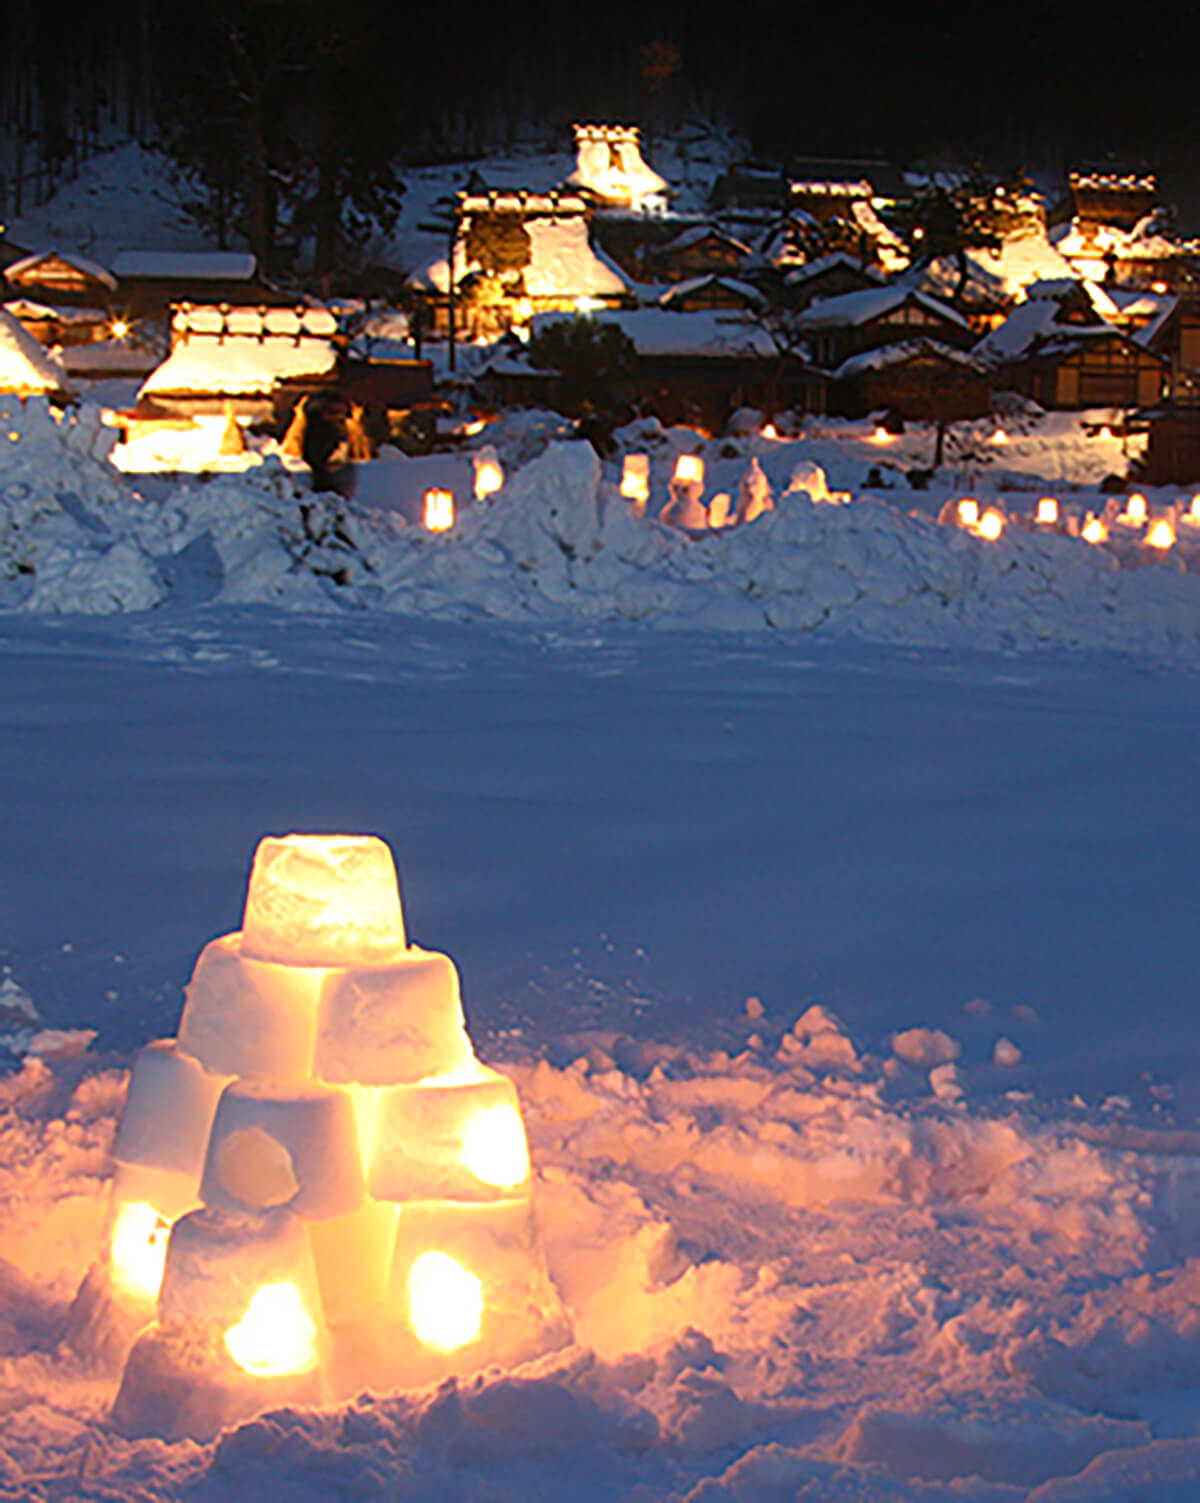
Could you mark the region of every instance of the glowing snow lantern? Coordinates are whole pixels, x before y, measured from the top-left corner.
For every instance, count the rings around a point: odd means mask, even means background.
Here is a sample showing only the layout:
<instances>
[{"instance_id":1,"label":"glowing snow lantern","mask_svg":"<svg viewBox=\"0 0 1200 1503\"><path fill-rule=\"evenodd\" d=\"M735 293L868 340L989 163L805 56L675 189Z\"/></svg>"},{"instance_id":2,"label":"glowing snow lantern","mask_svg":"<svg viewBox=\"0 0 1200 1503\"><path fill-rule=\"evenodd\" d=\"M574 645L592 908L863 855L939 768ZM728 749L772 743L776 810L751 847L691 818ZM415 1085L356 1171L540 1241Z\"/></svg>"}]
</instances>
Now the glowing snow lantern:
<instances>
[{"instance_id":1,"label":"glowing snow lantern","mask_svg":"<svg viewBox=\"0 0 1200 1503\"><path fill-rule=\"evenodd\" d=\"M673 476L674 483L680 485L703 485L705 474L704 460L699 456L691 454L680 454L676 461Z\"/></svg>"},{"instance_id":2,"label":"glowing snow lantern","mask_svg":"<svg viewBox=\"0 0 1200 1503\"><path fill-rule=\"evenodd\" d=\"M484 501L489 496L501 490L504 484L504 473L492 445L486 445L474 458L474 494L477 501Z\"/></svg>"},{"instance_id":3,"label":"glowing snow lantern","mask_svg":"<svg viewBox=\"0 0 1200 1503\"><path fill-rule=\"evenodd\" d=\"M624 455L620 488L621 496L634 503L634 509L643 515L650 495L650 460L648 455L632 453Z\"/></svg>"},{"instance_id":4,"label":"glowing snow lantern","mask_svg":"<svg viewBox=\"0 0 1200 1503\"><path fill-rule=\"evenodd\" d=\"M1132 493L1128 499L1123 519L1135 526L1144 526L1148 518L1148 507L1146 497L1140 493Z\"/></svg>"},{"instance_id":5,"label":"glowing snow lantern","mask_svg":"<svg viewBox=\"0 0 1200 1503\"><path fill-rule=\"evenodd\" d=\"M998 540L1005 530L1005 519L1001 513L993 509L988 509L979 520L978 529L979 536L987 540L992 541Z\"/></svg>"},{"instance_id":6,"label":"glowing snow lantern","mask_svg":"<svg viewBox=\"0 0 1200 1503\"><path fill-rule=\"evenodd\" d=\"M1090 544L1100 544L1107 541L1109 534L1107 526L1101 518L1089 512L1086 517L1081 530L1081 537Z\"/></svg>"},{"instance_id":7,"label":"glowing snow lantern","mask_svg":"<svg viewBox=\"0 0 1200 1503\"><path fill-rule=\"evenodd\" d=\"M427 489L424 495L423 522L426 529L431 532L437 533L449 531L453 527L455 519L455 507L452 493L442 489Z\"/></svg>"},{"instance_id":8,"label":"glowing snow lantern","mask_svg":"<svg viewBox=\"0 0 1200 1503\"><path fill-rule=\"evenodd\" d=\"M1191 520L1196 522L1200 522L1200 495L1196 495L1192 500L1188 514Z\"/></svg>"},{"instance_id":9,"label":"glowing snow lantern","mask_svg":"<svg viewBox=\"0 0 1200 1503\"><path fill-rule=\"evenodd\" d=\"M1106 425L1100 428L1097 436L1103 440L1111 440L1113 437L1112 429Z\"/></svg>"},{"instance_id":10,"label":"glowing snow lantern","mask_svg":"<svg viewBox=\"0 0 1200 1503\"><path fill-rule=\"evenodd\" d=\"M890 432L881 425L876 425L870 437L870 442L881 445L888 444L894 441L895 435Z\"/></svg>"},{"instance_id":11,"label":"glowing snow lantern","mask_svg":"<svg viewBox=\"0 0 1200 1503\"><path fill-rule=\"evenodd\" d=\"M422 1383L491 1363L521 1362L569 1342L571 1333L547 1270L534 1215L529 1147L513 1082L476 1061L465 1029L457 971L449 957L408 946L392 854L376 837L293 835L262 840L255 855L241 930L210 942L197 962L176 1041L161 1041L140 1052L114 1151L118 1163L106 1249L78 1295L69 1338L83 1354L125 1364L112 1418L123 1433L204 1440L269 1405L317 1402L373 1384ZM114 1312L131 1312L112 1339L73 1340L89 1324L111 1331Z\"/></svg>"},{"instance_id":12,"label":"glowing snow lantern","mask_svg":"<svg viewBox=\"0 0 1200 1503\"><path fill-rule=\"evenodd\" d=\"M1060 519L1060 510L1058 500L1052 497L1042 497L1037 504L1035 518L1038 525L1045 526L1057 526Z\"/></svg>"},{"instance_id":13,"label":"glowing snow lantern","mask_svg":"<svg viewBox=\"0 0 1200 1503\"><path fill-rule=\"evenodd\" d=\"M1154 522L1150 527L1146 535L1145 541L1147 545L1161 551L1167 551L1175 545L1176 539L1175 530L1169 520L1163 518Z\"/></svg>"},{"instance_id":14,"label":"glowing snow lantern","mask_svg":"<svg viewBox=\"0 0 1200 1503\"><path fill-rule=\"evenodd\" d=\"M989 442L994 445L1006 445L1009 441L1009 437L1004 429L997 429L990 437Z\"/></svg>"},{"instance_id":15,"label":"glowing snow lantern","mask_svg":"<svg viewBox=\"0 0 1200 1503\"><path fill-rule=\"evenodd\" d=\"M979 503L971 498L965 498L959 501L957 509L958 522L960 526L970 529L978 526L980 517Z\"/></svg>"},{"instance_id":16,"label":"glowing snow lantern","mask_svg":"<svg viewBox=\"0 0 1200 1503\"><path fill-rule=\"evenodd\" d=\"M713 496L708 508L709 520L709 526L713 529L720 529L729 524L731 518L732 502L730 495L725 492L719 492Z\"/></svg>"},{"instance_id":17,"label":"glowing snow lantern","mask_svg":"<svg viewBox=\"0 0 1200 1503\"><path fill-rule=\"evenodd\" d=\"M761 431L761 436L765 439L772 440L776 440L780 437L774 423L767 423Z\"/></svg>"}]
</instances>

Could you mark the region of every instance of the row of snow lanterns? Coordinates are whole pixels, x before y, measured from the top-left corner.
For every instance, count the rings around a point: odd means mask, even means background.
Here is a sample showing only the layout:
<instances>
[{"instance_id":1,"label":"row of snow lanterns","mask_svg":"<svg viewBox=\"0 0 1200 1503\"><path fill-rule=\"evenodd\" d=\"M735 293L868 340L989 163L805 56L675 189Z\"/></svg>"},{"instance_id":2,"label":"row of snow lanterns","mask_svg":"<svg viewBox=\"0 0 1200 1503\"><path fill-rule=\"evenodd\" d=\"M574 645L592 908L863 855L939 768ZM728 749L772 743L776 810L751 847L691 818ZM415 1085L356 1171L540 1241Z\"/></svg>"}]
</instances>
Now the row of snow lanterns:
<instances>
[{"instance_id":1,"label":"row of snow lanterns","mask_svg":"<svg viewBox=\"0 0 1200 1503\"><path fill-rule=\"evenodd\" d=\"M456 517L455 497L451 490L437 487L426 489L423 498L422 522L427 531L437 533L447 532L453 528ZM502 489L505 482L504 470L489 445L474 457L473 495L477 502L484 502Z\"/></svg>"},{"instance_id":2,"label":"row of snow lanterns","mask_svg":"<svg viewBox=\"0 0 1200 1503\"><path fill-rule=\"evenodd\" d=\"M1109 520L1088 510L1077 534L1089 544L1100 545L1110 540L1112 526L1143 534L1141 540L1149 547L1164 553L1173 548L1178 540L1177 524L1168 516L1151 519L1146 496L1135 492L1128 497L1125 508ZM952 518L961 528L990 541L998 540L1008 523L1004 513L994 507L981 511L979 502L973 498L962 498L955 504ZM1062 527L1064 519L1058 498L1044 495L1036 504L1033 520L1037 527L1052 530ZM1187 527L1200 529L1200 494L1191 500L1188 510L1179 512L1178 523Z\"/></svg>"},{"instance_id":3,"label":"row of snow lanterns","mask_svg":"<svg viewBox=\"0 0 1200 1503\"><path fill-rule=\"evenodd\" d=\"M721 529L734 523L751 521L774 506L768 483L756 459L752 458L743 483L748 492L736 507L729 493L717 492L705 507L703 500L706 463L701 455L681 452L676 459L670 484L671 498L660 519L690 530ZM630 502L638 515L644 516L650 497L650 458L647 454L629 453L624 456L619 489L620 495Z\"/></svg>"},{"instance_id":4,"label":"row of snow lanterns","mask_svg":"<svg viewBox=\"0 0 1200 1503\"><path fill-rule=\"evenodd\" d=\"M521 1361L568 1341L569 1328L545 1267L534 1219L529 1151L513 1082L477 1061L465 1030L456 969L449 957L408 945L390 850L374 837L290 836L262 841L255 855L242 930L213 941L202 951L189 986L178 1037L148 1045L137 1058L113 1156L117 1166L104 1252L76 1300L76 1345L125 1361L113 1417L128 1433L204 1437L270 1403L311 1401L368 1384L414 1386L493 1361Z\"/></svg>"}]
</instances>

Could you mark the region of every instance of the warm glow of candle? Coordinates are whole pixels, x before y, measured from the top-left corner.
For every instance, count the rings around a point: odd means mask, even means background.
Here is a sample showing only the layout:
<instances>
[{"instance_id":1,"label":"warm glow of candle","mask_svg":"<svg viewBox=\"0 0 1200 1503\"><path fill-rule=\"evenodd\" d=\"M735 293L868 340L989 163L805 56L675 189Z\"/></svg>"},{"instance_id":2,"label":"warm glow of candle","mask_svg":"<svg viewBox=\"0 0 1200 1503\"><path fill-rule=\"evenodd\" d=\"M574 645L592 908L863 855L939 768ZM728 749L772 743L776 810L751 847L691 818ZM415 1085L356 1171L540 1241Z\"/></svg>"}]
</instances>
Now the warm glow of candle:
<instances>
[{"instance_id":1,"label":"warm glow of candle","mask_svg":"<svg viewBox=\"0 0 1200 1503\"><path fill-rule=\"evenodd\" d=\"M989 442L995 445L1003 445L1009 443L1009 437L1003 429L997 429L990 438Z\"/></svg>"},{"instance_id":2,"label":"warm glow of candle","mask_svg":"<svg viewBox=\"0 0 1200 1503\"><path fill-rule=\"evenodd\" d=\"M1005 520L1002 514L995 510L988 510L980 519L978 526L979 535L987 540L994 541L1001 536L1005 528Z\"/></svg>"},{"instance_id":3,"label":"warm glow of candle","mask_svg":"<svg viewBox=\"0 0 1200 1503\"><path fill-rule=\"evenodd\" d=\"M1098 436L1100 439L1111 440L1113 436L1111 428L1107 426L1102 426L1099 431Z\"/></svg>"},{"instance_id":4,"label":"warm glow of candle","mask_svg":"<svg viewBox=\"0 0 1200 1503\"><path fill-rule=\"evenodd\" d=\"M120 1206L116 1215L110 1247L110 1258L116 1282L126 1292L151 1302L157 1298L163 1275L170 1230L169 1224L150 1204L143 1202L130 1202Z\"/></svg>"},{"instance_id":5,"label":"warm glow of candle","mask_svg":"<svg viewBox=\"0 0 1200 1503\"><path fill-rule=\"evenodd\" d=\"M628 454L624 456L620 488L620 493L624 498L643 505L648 501L650 490L650 463L649 456L644 454Z\"/></svg>"},{"instance_id":6,"label":"warm glow of candle","mask_svg":"<svg viewBox=\"0 0 1200 1503\"><path fill-rule=\"evenodd\" d=\"M286 1282L262 1286L255 1294L242 1320L225 1332L224 1340L229 1353L243 1369L260 1378L295 1375L311 1371L319 1362L317 1329L295 1284Z\"/></svg>"},{"instance_id":7,"label":"warm glow of candle","mask_svg":"<svg viewBox=\"0 0 1200 1503\"><path fill-rule=\"evenodd\" d=\"M1161 518L1151 526L1146 536L1146 542L1149 546L1165 551L1173 547L1176 541L1175 531L1170 521Z\"/></svg>"},{"instance_id":8,"label":"warm glow of candle","mask_svg":"<svg viewBox=\"0 0 1200 1503\"><path fill-rule=\"evenodd\" d=\"M761 436L766 439L773 440L778 439L779 435L775 426L773 423L768 423L762 430Z\"/></svg>"},{"instance_id":9,"label":"warm glow of candle","mask_svg":"<svg viewBox=\"0 0 1200 1503\"><path fill-rule=\"evenodd\" d=\"M453 1351L469 1343L478 1336L482 1325L483 1295L481 1281L453 1258L439 1251L429 1251L416 1258L408 1278L409 1318L417 1337L426 1345L441 1351Z\"/></svg>"},{"instance_id":10,"label":"warm glow of candle","mask_svg":"<svg viewBox=\"0 0 1200 1503\"><path fill-rule=\"evenodd\" d=\"M1148 508L1145 496L1140 493L1134 493L1129 496L1125 513L1126 519L1136 525L1144 525L1148 517Z\"/></svg>"},{"instance_id":11,"label":"warm glow of candle","mask_svg":"<svg viewBox=\"0 0 1200 1503\"><path fill-rule=\"evenodd\" d=\"M512 1189L526 1180L530 1172L530 1159L525 1131L519 1112L510 1105L499 1105L478 1112L469 1123L463 1137L462 1158L468 1169L486 1184L499 1188Z\"/></svg>"},{"instance_id":12,"label":"warm glow of candle","mask_svg":"<svg viewBox=\"0 0 1200 1503\"><path fill-rule=\"evenodd\" d=\"M957 510L959 525L966 528L972 528L978 525L980 515L978 502L970 498L965 498L959 501Z\"/></svg>"},{"instance_id":13,"label":"warm glow of candle","mask_svg":"<svg viewBox=\"0 0 1200 1503\"><path fill-rule=\"evenodd\" d=\"M454 497L449 491L434 489L425 491L423 519L425 528L432 532L444 532L453 528L455 517Z\"/></svg>"},{"instance_id":14,"label":"warm glow of candle","mask_svg":"<svg viewBox=\"0 0 1200 1503\"><path fill-rule=\"evenodd\" d=\"M1037 502L1036 521L1039 525L1053 526L1058 524L1060 515L1058 500L1052 497L1043 497Z\"/></svg>"},{"instance_id":15,"label":"warm glow of candle","mask_svg":"<svg viewBox=\"0 0 1200 1503\"><path fill-rule=\"evenodd\" d=\"M1081 530L1081 536L1087 542L1093 544L1099 544L1107 541L1109 535L1107 527L1103 520L1092 513L1088 513Z\"/></svg>"},{"instance_id":16,"label":"warm glow of candle","mask_svg":"<svg viewBox=\"0 0 1200 1503\"><path fill-rule=\"evenodd\" d=\"M687 484L703 484L705 469L703 459L699 456L690 454L680 454L677 459L673 478L676 483Z\"/></svg>"},{"instance_id":17,"label":"warm glow of candle","mask_svg":"<svg viewBox=\"0 0 1200 1503\"><path fill-rule=\"evenodd\" d=\"M1193 498L1190 508L1190 516L1195 520L1200 521L1200 494Z\"/></svg>"},{"instance_id":18,"label":"warm glow of candle","mask_svg":"<svg viewBox=\"0 0 1200 1503\"><path fill-rule=\"evenodd\" d=\"M882 426L876 426L871 435L870 441L877 444L886 444L894 441L895 436Z\"/></svg>"},{"instance_id":19,"label":"warm glow of candle","mask_svg":"<svg viewBox=\"0 0 1200 1503\"><path fill-rule=\"evenodd\" d=\"M502 488L504 483L504 473L499 463L493 460L484 460L476 464L474 480L474 492L476 499L482 501Z\"/></svg>"}]
</instances>

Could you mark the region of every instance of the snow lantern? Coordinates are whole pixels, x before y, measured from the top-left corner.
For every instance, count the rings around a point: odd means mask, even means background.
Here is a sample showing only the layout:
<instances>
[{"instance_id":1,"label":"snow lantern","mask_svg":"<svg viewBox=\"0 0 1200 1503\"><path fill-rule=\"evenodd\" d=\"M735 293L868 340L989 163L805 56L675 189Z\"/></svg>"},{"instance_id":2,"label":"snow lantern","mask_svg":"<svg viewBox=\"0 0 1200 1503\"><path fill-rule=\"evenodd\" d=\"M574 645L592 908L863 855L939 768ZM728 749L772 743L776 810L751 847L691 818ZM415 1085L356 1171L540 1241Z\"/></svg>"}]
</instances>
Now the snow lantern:
<instances>
[{"instance_id":1,"label":"snow lantern","mask_svg":"<svg viewBox=\"0 0 1200 1503\"><path fill-rule=\"evenodd\" d=\"M1139 528L1145 526L1148 520L1148 506L1146 498L1143 494L1135 492L1129 496L1123 513L1118 517L1118 521L1125 525Z\"/></svg>"},{"instance_id":2,"label":"snow lantern","mask_svg":"<svg viewBox=\"0 0 1200 1503\"><path fill-rule=\"evenodd\" d=\"M995 541L1001 537L1005 529L1006 521L1003 513L991 507L980 517L977 528L978 535L986 540Z\"/></svg>"},{"instance_id":3,"label":"snow lantern","mask_svg":"<svg viewBox=\"0 0 1200 1503\"><path fill-rule=\"evenodd\" d=\"M1089 511L1086 516L1080 534L1085 541L1091 544L1098 545L1107 541L1109 536L1108 527L1104 520Z\"/></svg>"},{"instance_id":4,"label":"snow lantern","mask_svg":"<svg viewBox=\"0 0 1200 1503\"><path fill-rule=\"evenodd\" d=\"M408 944L392 853L375 837L294 835L261 840L254 858L241 930L209 942L188 985L178 1039L154 1042L138 1054L114 1151L116 1170L102 1251L73 1307L69 1338L80 1353L124 1368L113 1419L125 1434L202 1439L270 1405L314 1402L373 1386L412 1386L498 1362L523 1361L569 1342L571 1332L546 1267L534 1213L530 1155L513 1082L478 1062L466 1032L457 970L449 957Z\"/></svg>"},{"instance_id":5,"label":"snow lantern","mask_svg":"<svg viewBox=\"0 0 1200 1503\"><path fill-rule=\"evenodd\" d=\"M483 501L503 488L505 476L494 447L490 444L482 447L473 458L474 478L474 493L476 501Z\"/></svg>"},{"instance_id":6,"label":"snow lantern","mask_svg":"<svg viewBox=\"0 0 1200 1503\"><path fill-rule=\"evenodd\" d=\"M748 467L740 479L735 519L739 523L751 522L768 510L773 509L774 504L769 483L756 456L752 456Z\"/></svg>"},{"instance_id":7,"label":"snow lantern","mask_svg":"<svg viewBox=\"0 0 1200 1503\"><path fill-rule=\"evenodd\" d=\"M1166 518L1160 518L1151 524L1145 538L1146 544L1153 549L1163 552L1169 551L1175 545L1176 539L1175 530L1170 520Z\"/></svg>"},{"instance_id":8,"label":"snow lantern","mask_svg":"<svg viewBox=\"0 0 1200 1503\"><path fill-rule=\"evenodd\" d=\"M634 504L634 509L639 515L643 515L650 495L650 458L647 454L632 453L624 455L620 485L620 495Z\"/></svg>"},{"instance_id":9,"label":"snow lantern","mask_svg":"<svg viewBox=\"0 0 1200 1503\"><path fill-rule=\"evenodd\" d=\"M424 492L423 522L426 529L431 532L447 532L453 527L455 518L455 506L452 492L441 489L429 489Z\"/></svg>"},{"instance_id":10,"label":"snow lantern","mask_svg":"<svg viewBox=\"0 0 1200 1503\"><path fill-rule=\"evenodd\" d=\"M1038 500L1035 515L1035 520L1038 525L1053 527L1058 525L1060 520L1060 510L1058 500L1053 497L1043 497Z\"/></svg>"},{"instance_id":11,"label":"snow lantern","mask_svg":"<svg viewBox=\"0 0 1200 1503\"><path fill-rule=\"evenodd\" d=\"M958 502L957 513L959 526L969 529L978 526L980 518L979 502L972 498L963 498Z\"/></svg>"}]
</instances>

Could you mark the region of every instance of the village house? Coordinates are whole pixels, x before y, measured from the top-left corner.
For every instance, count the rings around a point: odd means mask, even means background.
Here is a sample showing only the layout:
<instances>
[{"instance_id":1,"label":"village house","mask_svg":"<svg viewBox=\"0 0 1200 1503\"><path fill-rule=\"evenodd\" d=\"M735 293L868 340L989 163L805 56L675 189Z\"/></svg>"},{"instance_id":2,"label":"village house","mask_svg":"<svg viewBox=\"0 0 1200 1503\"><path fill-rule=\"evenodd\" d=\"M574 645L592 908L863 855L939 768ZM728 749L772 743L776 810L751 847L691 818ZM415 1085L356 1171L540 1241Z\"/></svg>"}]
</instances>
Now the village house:
<instances>
[{"instance_id":1,"label":"village house","mask_svg":"<svg viewBox=\"0 0 1200 1503\"><path fill-rule=\"evenodd\" d=\"M757 288L749 283L733 277L710 274L696 277L671 287L662 293L658 301L661 307L678 312L693 312L711 310L740 311L750 313L760 313L766 308L766 298Z\"/></svg>"},{"instance_id":2,"label":"village house","mask_svg":"<svg viewBox=\"0 0 1200 1503\"><path fill-rule=\"evenodd\" d=\"M256 258L250 252L124 250L114 258L113 271L119 284L122 309L129 318L166 320L170 307L181 303L241 306L286 306L295 302L258 277Z\"/></svg>"},{"instance_id":3,"label":"village house","mask_svg":"<svg viewBox=\"0 0 1200 1503\"><path fill-rule=\"evenodd\" d=\"M630 284L611 260L593 246L589 237L589 203L578 194L554 192L541 194L516 190L491 190L481 195L460 193L456 207L460 228L454 242L455 333L469 340L490 340L529 323L537 314L619 306L633 301ZM451 275L447 257L442 254L411 274L408 286L424 298L430 332L444 336L449 330Z\"/></svg>"},{"instance_id":4,"label":"village house","mask_svg":"<svg viewBox=\"0 0 1200 1503\"><path fill-rule=\"evenodd\" d=\"M950 422L977 418L990 412L991 388L988 370L968 352L927 337L920 337L854 354L831 374L829 409L855 418L885 409L903 419L913 421Z\"/></svg>"},{"instance_id":5,"label":"village house","mask_svg":"<svg viewBox=\"0 0 1200 1503\"><path fill-rule=\"evenodd\" d=\"M749 246L717 225L708 222L690 226L658 248L648 251L643 259L645 279L677 283L712 274L736 273L751 254Z\"/></svg>"},{"instance_id":6,"label":"village house","mask_svg":"<svg viewBox=\"0 0 1200 1503\"><path fill-rule=\"evenodd\" d=\"M887 279L877 268L856 257L843 252L836 252L812 260L787 272L783 280L783 303L788 307L801 312L815 302L886 285Z\"/></svg>"},{"instance_id":7,"label":"village house","mask_svg":"<svg viewBox=\"0 0 1200 1503\"><path fill-rule=\"evenodd\" d=\"M9 296L54 306L94 309L105 318L111 312L118 289L118 280L110 270L75 252L50 249L26 256L7 266L3 274Z\"/></svg>"},{"instance_id":8,"label":"village house","mask_svg":"<svg viewBox=\"0 0 1200 1503\"><path fill-rule=\"evenodd\" d=\"M913 288L890 284L817 301L791 319L791 331L808 343L814 363L829 372L838 368L856 354L920 337L930 338L956 349L968 349L976 339L964 318L951 307Z\"/></svg>"},{"instance_id":9,"label":"village house","mask_svg":"<svg viewBox=\"0 0 1200 1503\"><path fill-rule=\"evenodd\" d=\"M1144 330L1135 335L1107 320L1102 311L1112 306L1103 289L1080 281L1055 281L1031 285L1026 299L1006 320L975 347L974 355L991 370L995 381L1025 394L1046 408L1137 407L1156 403L1167 393L1171 359L1147 346Z\"/></svg>"}]
</instances>

